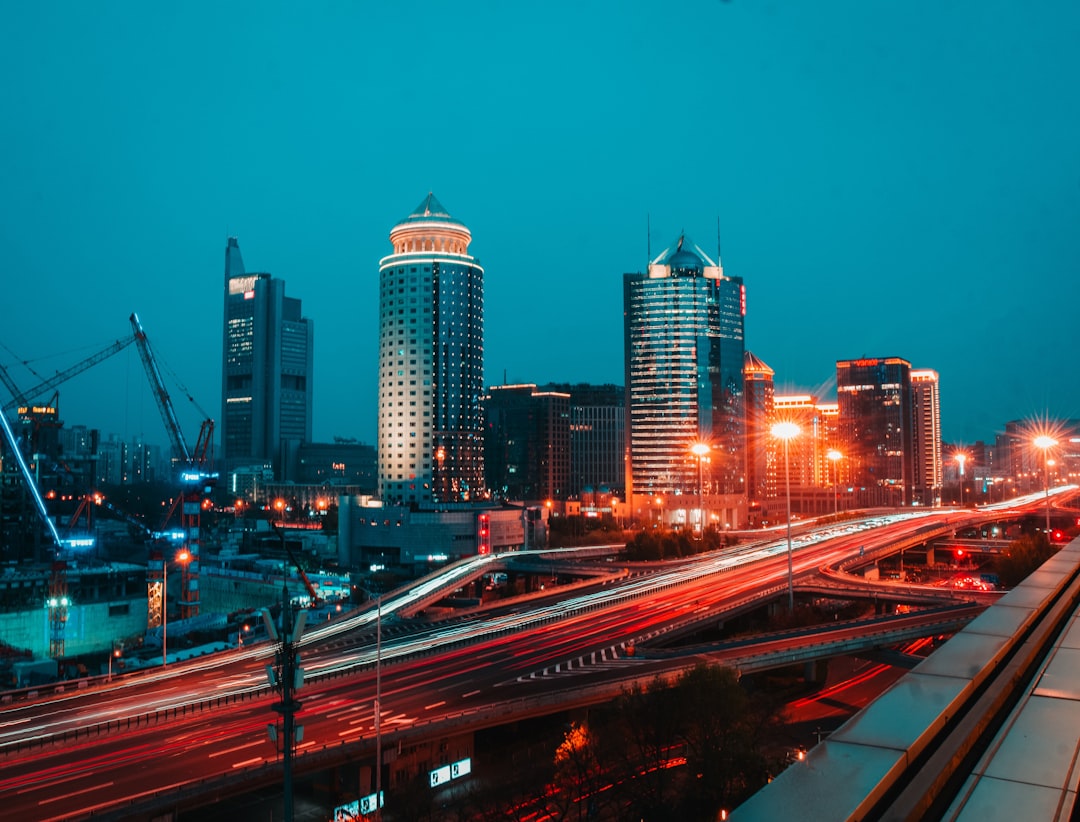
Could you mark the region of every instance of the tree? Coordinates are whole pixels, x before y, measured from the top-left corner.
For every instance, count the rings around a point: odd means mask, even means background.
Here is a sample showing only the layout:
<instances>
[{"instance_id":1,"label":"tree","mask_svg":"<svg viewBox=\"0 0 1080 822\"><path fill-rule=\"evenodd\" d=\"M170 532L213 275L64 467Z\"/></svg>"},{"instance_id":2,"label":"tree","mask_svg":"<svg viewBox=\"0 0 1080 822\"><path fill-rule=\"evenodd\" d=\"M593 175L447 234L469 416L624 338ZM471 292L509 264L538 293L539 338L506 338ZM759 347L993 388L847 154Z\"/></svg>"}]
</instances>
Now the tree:
<instances>
[{"instance_id":1,"label":"tree","mask_svg":"<svg viewBox=\"0 0 1080 822\"><path fill-rule=\"evenodd\" d=\"M675 684L681 716L679 723L686 751L688 782L683 809L687 818L713 818L720 809L733 807L767 782L771 764L762 749L767 732L777 723L776 713L760 699L753 699L742 689L734 672L721 666L701 664L684 673Z\"/></svg>"},{"instance_id":2,"label":"tree","mask_svg":"<svg viewBox=\"0 0 1080 822\"><path fill-rule=\"evenodd\" d=\"M593 738L586 726L573 722L555 753L555 784L564 800L559 809L561 819L575 818L582 820L593 814L589 809L595 805L599 790L602 785L603 770L597 757ZM573 809L576 805L576 815Z\"/></svg>"},{"instance_id":3,"label":"tree","mask_svg":"<svg viewBox=\"0 0 1080 822\"><path fill-rule=\"evenodd\" d=\"M993 564L1001 585L1007 588L1012 588L1021 582L1048 559L1056 553L1045 534L1039 533L1023 536L1011 542L1007 550L998 556Z\"/></svg>"},{"instance_id":4,"label":"tree","mask_svg":"<svg viewBox=\"0 0 1080 822\"><path fill-rule=\"evenodd\" d=\"M638 819L661 819L677 802L679 777L671 765L681 762L684 749L678 744L680 713L677 704L678 694L662 679L656 678L645 689L636 684L615 702L613 713L620 721L612 721L602 730L612 754L613 780L622 786L627 805L625 817Z\"/></svg>"}]
</instances>

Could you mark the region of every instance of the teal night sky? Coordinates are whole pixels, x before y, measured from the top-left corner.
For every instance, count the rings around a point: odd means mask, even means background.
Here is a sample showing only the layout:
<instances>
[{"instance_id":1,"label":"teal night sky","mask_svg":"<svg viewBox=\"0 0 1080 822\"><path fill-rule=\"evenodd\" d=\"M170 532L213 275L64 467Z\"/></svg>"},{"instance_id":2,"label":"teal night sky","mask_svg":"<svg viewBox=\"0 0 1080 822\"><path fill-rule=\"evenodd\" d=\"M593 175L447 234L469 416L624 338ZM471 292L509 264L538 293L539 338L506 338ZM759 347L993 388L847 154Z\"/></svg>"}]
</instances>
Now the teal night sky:
<instances>
[{"instance_id":1,"label":"teal night sky","mask_svg":"<svg viewBox=\"0 0 1080 822\"><path fill-rule=\"evenodd\" d=\"M747 347L775 369L778 390L834 393L835 359L895 355L940 373L945 439L991 441L1007 420L1026 417L1080 418L1080 382L1077 378L1080 234L1080 3L1063 2L832 2L734 0L723 2L384 3L341 0L309 3L9 3L0 15L0 361L24 387L36 381L17 360L46 375L129 333L127 316L137 310L160 357L213 416L219 416L223 255L227 235L237 235L247 268L281 277L315 323L315 437L352 436L375 442L378 260L389 252L388 231L430 192L473 231L472 251L486 268L486 382L623 382L621 275L645 266L650 221L654 256L684 231L713 254L719 218L724 268L745 280L748 294ZM61 389L65 422L166 442L136 351L131 348ZM182 422L193 437L201 416L176 391Z\"/></svg>"}]
</instances>

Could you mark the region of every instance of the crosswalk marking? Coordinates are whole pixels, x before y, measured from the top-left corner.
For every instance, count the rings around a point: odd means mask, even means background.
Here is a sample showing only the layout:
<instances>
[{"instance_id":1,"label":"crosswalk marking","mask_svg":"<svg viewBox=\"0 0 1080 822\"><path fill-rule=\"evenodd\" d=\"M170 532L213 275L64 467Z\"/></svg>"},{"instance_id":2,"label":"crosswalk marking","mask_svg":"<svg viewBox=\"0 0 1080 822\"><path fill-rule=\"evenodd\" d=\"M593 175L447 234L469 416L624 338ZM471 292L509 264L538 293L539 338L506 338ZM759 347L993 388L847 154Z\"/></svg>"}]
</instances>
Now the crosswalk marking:
<instances>
[{"instance_id":1,"label":"crosswalk marking","mask_svg":"<svg viewBox=\"0 0 1080 822\"><path fill-rule=\"evenodd\" d=\"M571 676L584 674L591 671L625 666L634 662L639 661L632 657L623 655L624 645L612 646L561 662L530 673L518 676L516 682L524 682L557 676Z\"/></svg>"}]
</instances>

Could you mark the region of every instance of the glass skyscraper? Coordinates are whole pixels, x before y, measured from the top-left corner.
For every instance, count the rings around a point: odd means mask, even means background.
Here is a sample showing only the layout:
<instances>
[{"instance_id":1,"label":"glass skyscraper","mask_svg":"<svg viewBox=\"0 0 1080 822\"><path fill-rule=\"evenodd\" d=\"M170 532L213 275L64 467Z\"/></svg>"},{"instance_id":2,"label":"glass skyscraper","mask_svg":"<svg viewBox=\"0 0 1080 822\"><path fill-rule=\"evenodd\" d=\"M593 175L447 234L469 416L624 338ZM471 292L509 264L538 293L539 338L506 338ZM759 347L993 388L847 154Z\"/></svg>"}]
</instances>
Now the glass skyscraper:
<instances>
[{"instance_id":1,"label":"glass skyscraper","mask_svg":"<svg viewBox=\"0 0 1080 822\"><path fill-rule=\"evenodd\" d=\"M745 425L742 405L743 387L745 291L741 278L725 276L720 266L686 238L681 236L675 245L652 260L646 273L624 274L624 325L627 425L630 456L627 494L640 495L740 495L743 503L730 506L731 500L717 501L727 509L722 516L726 525L740 525L745 517ZM697 443L706 443L710 449L705 457L695 456L690 449Z\"/></svg>"},{"instance_id":2,"label":"glass skyscraper","mask_svg":"<svg viewBox=\"0 0 1080 822\"><path fill-rule=\"evenodd\" d=\"M236 469L269 468L277 480L295 479L296 466L289 463L299 444L311 441L312 413L313 322L302 316L301 300L285 296L285 282L266 273L246 273L236 238L229 238L226 247L221 421L219 434L222 474L232 474Z\"/></svg>"},{"instance_id":3,"label":"glass skyscraper","mask_svg":"<svg viewBox=\"0 0 1080 822\"><path fill-rule=\"evenodd\" d=\"M380 261L380 312L378 458L379 494L386 502L401 504L464 502L484 497L483 422L483 269L467 250L472 237L468 227L451 217L431 193L389 233L394 252Z\"/></svg>"}]
</instances>

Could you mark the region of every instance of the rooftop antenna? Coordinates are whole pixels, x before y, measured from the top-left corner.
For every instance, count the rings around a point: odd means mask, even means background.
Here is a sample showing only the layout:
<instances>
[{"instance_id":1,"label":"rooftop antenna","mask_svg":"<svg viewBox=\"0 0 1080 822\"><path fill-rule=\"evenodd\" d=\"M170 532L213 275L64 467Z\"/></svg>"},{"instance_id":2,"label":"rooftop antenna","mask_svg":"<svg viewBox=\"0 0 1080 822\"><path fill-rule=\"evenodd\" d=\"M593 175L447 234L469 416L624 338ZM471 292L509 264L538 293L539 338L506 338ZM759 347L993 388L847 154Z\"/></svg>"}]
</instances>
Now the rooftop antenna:
<instances>
[{"instance_id":1,"label":"rooftop antenna","mask_svg":"<svg viewBox=\"0 0 1080 822\"><path fill-rule=\"evenodd\" d=\"M720 222L718 214L717 217L717 265L722 269L721 247L720 240Z\"/></svg>"},{"instance_id":2,"label":"rooftop antenna","mask_svg":"<svg viewBox=\"0 0 1080 822\"><path fill-rule=\"evenodd\" d=\"M647 262L646 271L651 261L651 216L647 211Z\"/></svg>"}]
</instances>

